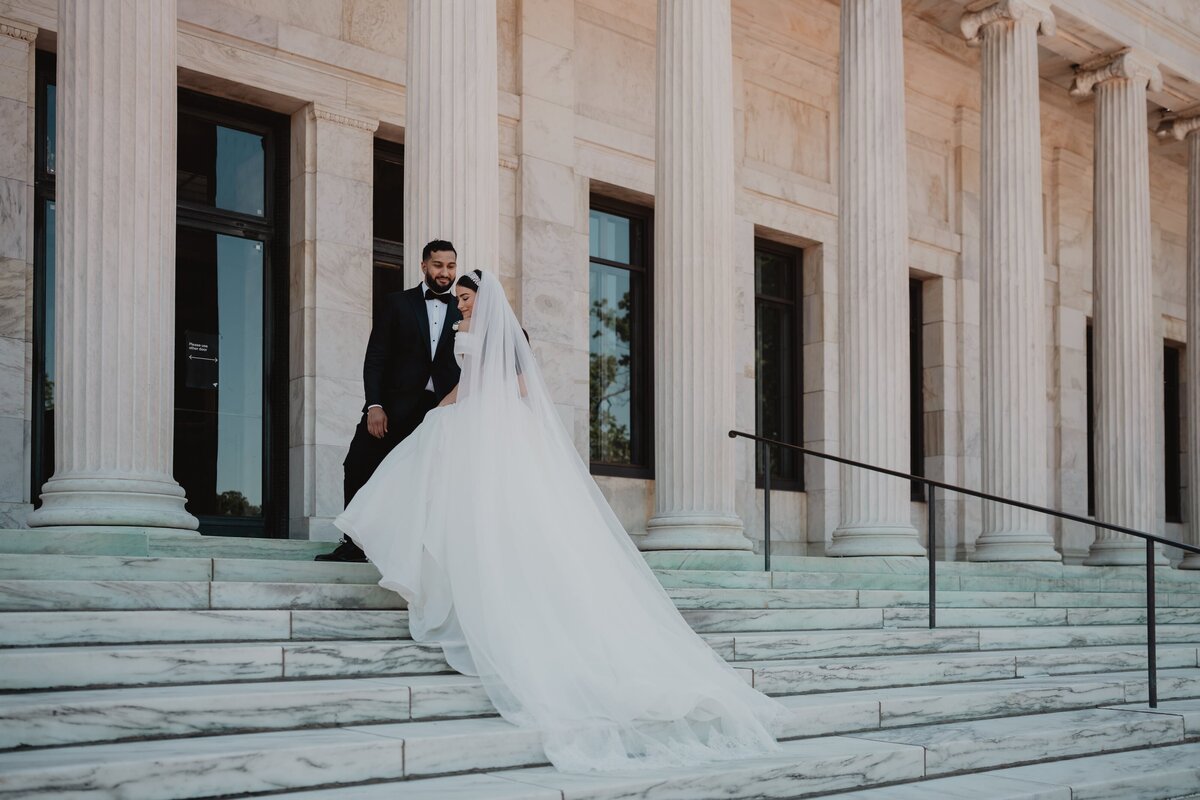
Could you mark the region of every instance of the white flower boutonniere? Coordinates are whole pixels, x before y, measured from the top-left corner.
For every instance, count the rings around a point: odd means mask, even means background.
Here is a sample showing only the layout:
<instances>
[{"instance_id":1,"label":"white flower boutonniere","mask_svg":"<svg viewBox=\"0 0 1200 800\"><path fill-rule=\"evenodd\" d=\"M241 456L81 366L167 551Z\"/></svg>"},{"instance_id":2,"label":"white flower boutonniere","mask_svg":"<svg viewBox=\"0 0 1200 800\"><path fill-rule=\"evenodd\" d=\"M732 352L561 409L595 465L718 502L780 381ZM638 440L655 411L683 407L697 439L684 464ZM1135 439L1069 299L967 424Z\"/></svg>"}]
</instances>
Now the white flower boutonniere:
<instances>
[{"instance_id":1,"label":"white flower boutonniere","mask_svg":"<svg viewBox=\"0 0 1200 800\"><path fill-rule=\"evenodd\" d=\"M451 327L452 331L458 332L462 321L460 320L453 323Z\"/></svg>"}]
</instances>

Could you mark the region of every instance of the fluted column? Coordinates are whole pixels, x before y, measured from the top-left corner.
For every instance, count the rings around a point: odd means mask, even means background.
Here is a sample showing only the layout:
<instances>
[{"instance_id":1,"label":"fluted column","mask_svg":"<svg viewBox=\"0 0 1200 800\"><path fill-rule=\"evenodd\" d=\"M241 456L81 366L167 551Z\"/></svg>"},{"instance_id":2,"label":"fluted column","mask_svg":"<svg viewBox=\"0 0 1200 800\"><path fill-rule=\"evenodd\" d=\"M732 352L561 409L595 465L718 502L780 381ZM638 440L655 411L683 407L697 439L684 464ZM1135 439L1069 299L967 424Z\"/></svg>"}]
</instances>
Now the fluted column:
<instances>
[{"instance_id":1,"label":"fluted column","mask_svg":"<svg viewBox=\"0 0 1200 800\"><path fill-rule=\"evenodd\" d=\"M420 249L431 239L450 239L458 249L461 268L498 269L499 261L497 9L495 0L410 0L408 8L404 207L405 271L412 284L419 280Z\"/></svg>"},{"instance_id":2,"label":"fluted column","mask_svg":"<svg viewBox=\"0 0 1200 800\"><path fill-rule=\"evenodd\" d=\"M131 0L119 3L59 0L57 121L58 129L57 237L55 473L42 490L43 507L29 516L30 526L103 525L193 531L198 521L184 510L184 492L172 477L175 313L176 99L176 4L174 0Z\"/></svg>"},{"instance_id":3,"label":"fluted column","mask_svg":"<svg viewBox=\"0 0 1200 800\"><path fill-rule=\"evenodd\" d=\"M910 420L907 387L909 375L907 286L908 249L903 47L900 0L841 0L839 196L839 277L838 298L840 344L839 395L841 456L907 472L909 457ZM827 553L832 556L921 555L924 551L910 520L910 488L907 482L849 467L841 467L841 521Z\"/></svg>"},{"instance_id":4,"label":"fluted column","mask_svg":"<svg viewBox=\"0 0 1200 800\"><path fill-rule=\"evenodd\" d=\"M981 440L982 491L1042 506L1047 505L1047 410L1041 150L1037 34L1054 34L1054 17L1046 7L1030 0L1004 0L963 17L961 28L969 43L981 46L982 94L981 125ZM1045 515L1000 504L983 504L983 527L971 559L978 561L1060 561Z\"/></svg>"},{"instance_id":5,"label":"fluted column","mask_svg":"<svg viewBox=\"0 0 1200 800\"><path fill-rule=\"evenodd\" d=\"M1200 445L1195 432L1200 431L1200 115L1171 120L1159 132L1159 136L1169 136L1185 141L1188 150L1187 251L1187 295L1186 318L1187 329L1186 364L1187 386L1186 399L1187 431L1191 432L1187 449L1188 468L1187 479L1188 542L1200 546ZM1187 553L1179 565L1180 569L1200 569L1200 554Z\"/></svg>"},{"instance_id":6,"label":"fluted column","mask_svg":"<svg viewBox=\"0 0 1200 800\"><path fill-rule=\"evenodd\" d=\"M1160 346L1154 331L1150 238L1149 165L1146 96L1147 85L1160 88L1162 79L1155 64L1134 51L1123 51L1110 58L1079 68L1071 92L1077 98L1095 92L1093 267L1095 426L1095 503L1097 520L1146 532L1156 533L1160 467L1156 457L1154 372ZM1086 565L1131 565L1144 563L1144 542L1135 538L1098 529Z\"/></svg>"},{"instance_id":7,"label":"fluted column","mask_svg":"<svg viewBox=\"0 0 1200 800\"><path fill-rule=\"evenodd\" d=\"M734 444L726 435L734 420L732 323L735 286L733 264L734 188L731 9L729 0L659 0L657 39L656 211L654 276L655 512L639 545L647 549L750 549L735 510Z\"/></svg>"}]
</instances>

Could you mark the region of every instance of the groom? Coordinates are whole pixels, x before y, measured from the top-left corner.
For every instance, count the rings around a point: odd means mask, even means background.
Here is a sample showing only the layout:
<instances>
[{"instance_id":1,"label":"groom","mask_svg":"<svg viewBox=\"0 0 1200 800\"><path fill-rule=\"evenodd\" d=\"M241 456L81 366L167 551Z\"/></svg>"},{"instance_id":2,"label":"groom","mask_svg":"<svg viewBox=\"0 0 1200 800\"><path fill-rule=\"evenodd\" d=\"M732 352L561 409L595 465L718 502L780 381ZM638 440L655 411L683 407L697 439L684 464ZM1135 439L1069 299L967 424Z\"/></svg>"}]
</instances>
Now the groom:
<instances>
[{"instance_id":1,"label":"groom","mask_svg":"<svg viewBox=\"0 0 1200 800\"><path fill-rule=\"evenodd\" d=\"M347 505L391 450L418 427L424 417L459 381L459 367L453 354L454 324L462 319L450 290L456 276L456 250L450 242L436 239L423 247L421 266L423 282L416 287L388 295L376 314L367 347L364 365L365 408L344 462L344 501ZM367 561L361 549L346 536L332 553L315 556L318 561Z\"/></svg>"}]
</instances>

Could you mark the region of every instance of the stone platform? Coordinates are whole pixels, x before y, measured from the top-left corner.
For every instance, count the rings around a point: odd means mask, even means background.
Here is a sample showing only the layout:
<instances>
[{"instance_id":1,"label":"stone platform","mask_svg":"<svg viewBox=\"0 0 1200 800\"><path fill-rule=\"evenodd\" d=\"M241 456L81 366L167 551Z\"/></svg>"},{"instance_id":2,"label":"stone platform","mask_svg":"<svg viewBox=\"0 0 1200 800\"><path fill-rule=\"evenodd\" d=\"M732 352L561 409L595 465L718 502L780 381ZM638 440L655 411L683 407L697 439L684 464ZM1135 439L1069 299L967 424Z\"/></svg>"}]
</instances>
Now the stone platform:
<instances>
[{"instance_id":1,"label":"stone platform","mask_svg":"<svg viewBox=\"0 0 1200 800\"><path fill-rule=\"evenodd\" d=\"M411 641L402 599L378 587L372 565L311 562L331 544L83 532L71 534L0 531L0 797L209 798L266 794L300 798L662 799L831 797L846 800L936 798L1179 798L1200 787L1200 573L1157 570L1159 709L1146 707L1145 578L1140 568L1090 568L1054 564L938 563L938 629L927 628L926 563L919 559L774 559L770 574L753 553L657 552L645 556L689 623L753 685L778 698L793 712L776 733L785 741L778 756L694 769L595 776L563 775L546 766L537 731L518 730L498 717L477 680L451 672L438 649Z\"/></svg>"}]
</instances>

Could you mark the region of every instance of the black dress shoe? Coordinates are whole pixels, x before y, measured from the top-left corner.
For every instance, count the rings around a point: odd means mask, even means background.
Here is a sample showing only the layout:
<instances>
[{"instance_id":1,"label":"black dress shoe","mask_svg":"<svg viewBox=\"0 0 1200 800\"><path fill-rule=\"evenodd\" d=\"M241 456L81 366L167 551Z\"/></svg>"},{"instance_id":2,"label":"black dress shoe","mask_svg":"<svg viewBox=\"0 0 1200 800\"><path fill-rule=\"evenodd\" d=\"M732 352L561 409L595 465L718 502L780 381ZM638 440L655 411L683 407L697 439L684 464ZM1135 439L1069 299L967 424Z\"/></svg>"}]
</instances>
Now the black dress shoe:
<instances>
[{"instance_id":1,"label":"black dress shoe","mask_svg":"<svg viewBox=\"0 0 1200 800\"><path fill-rule=\"evenodd\" d=\"M315 556L313 561L350 562L356 562L361 563L368 561L363 551L352 541L348 539L344 539L333 551Z\"/></svg>"}]
</instances>

